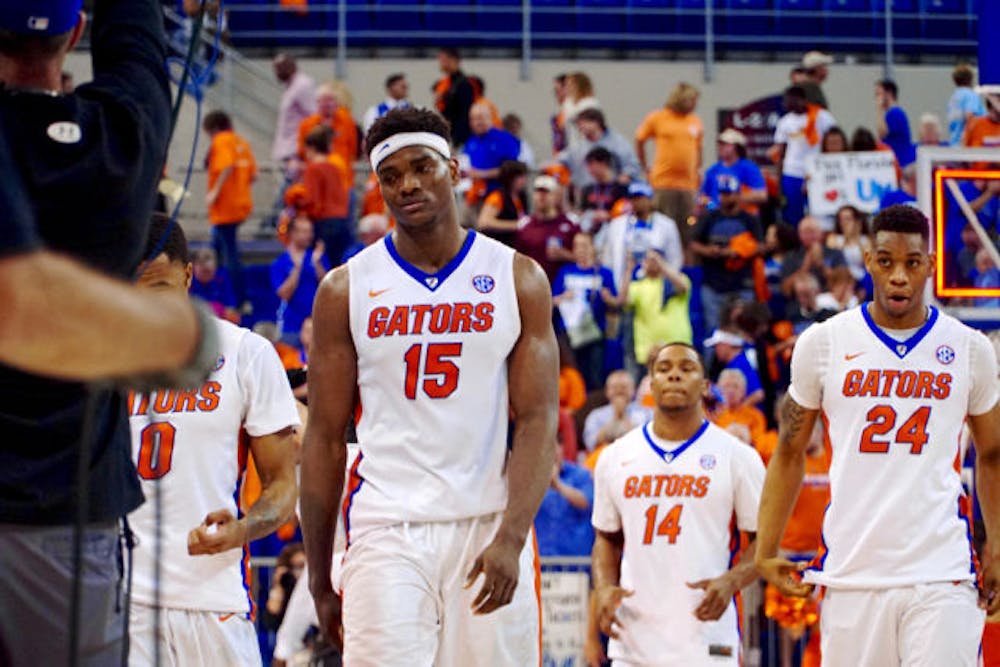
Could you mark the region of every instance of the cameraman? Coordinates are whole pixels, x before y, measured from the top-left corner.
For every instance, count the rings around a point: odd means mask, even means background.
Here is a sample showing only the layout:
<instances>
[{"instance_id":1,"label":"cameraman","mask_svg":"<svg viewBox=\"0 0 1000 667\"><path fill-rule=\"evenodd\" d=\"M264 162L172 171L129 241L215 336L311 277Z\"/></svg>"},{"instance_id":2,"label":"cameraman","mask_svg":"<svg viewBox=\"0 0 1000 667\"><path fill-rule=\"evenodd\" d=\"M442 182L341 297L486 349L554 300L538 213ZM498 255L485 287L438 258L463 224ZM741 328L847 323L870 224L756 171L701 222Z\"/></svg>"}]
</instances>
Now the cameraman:
<instances>
[{"instance_id":1,"label":"cameraman","mask_svg":"<svg viewBox=\"0 0 1000 667\"><path fill-rule=\"evenodd\" d=\"M91 43L94 79L66 96L60 92L64 59L83 33L85 22L80 0L0 1L0 128L6 140L8 155L27 200L17 221L4 221L4 228L34 220L35 241L28 234L20 250L30 250L34 241L109 275L126 280L134 274L142 251L169 136L170 106L160 3L155 0L96 0ZM30 664L62 665L69 663L71 623L78 623L81 665L104 665L120 662L123 649L119 518L143 502L130 452L126 404L121 389L93 389L0 366L0 557L0 664L15 666ZM73 549L77 468L83 441L88 443L85 462L89 469L86 522L80 554ZM82 559L80 618L70 618L75 558ZM62 292L51 303L69 310L48 313L50 323L73 319L81 314L63 303L68 295ZM93 296L93 285L107 286L106 297L113 300L120 285L96 278L79 288L80 294ZM0 261L36 261L49 255L29 253ZM111 339L120 323L103 321ZM10 207L9 192L13 186L5 184L3 200ZM56 258L72 271L81 271L78 265ZM22 367L44 369L44 365L21 363ZM94 308L95 319L109 309ZM65 282L52 281L52 292Z\"/></svg>"}]
</instances>

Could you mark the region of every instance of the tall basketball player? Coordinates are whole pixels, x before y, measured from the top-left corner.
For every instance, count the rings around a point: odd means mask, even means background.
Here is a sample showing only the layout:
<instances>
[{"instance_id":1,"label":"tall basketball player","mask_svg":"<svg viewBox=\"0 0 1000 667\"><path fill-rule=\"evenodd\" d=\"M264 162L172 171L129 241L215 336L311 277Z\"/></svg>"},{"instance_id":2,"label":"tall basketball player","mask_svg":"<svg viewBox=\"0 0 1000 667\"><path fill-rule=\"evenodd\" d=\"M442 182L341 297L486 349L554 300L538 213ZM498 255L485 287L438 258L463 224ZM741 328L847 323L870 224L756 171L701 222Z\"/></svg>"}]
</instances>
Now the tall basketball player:
<instances>
[{"instance_id":1,"label":"tall basketball player","mask_svg":"<svg viewBox=\"0 0 1000 667\"><path fill-rule=\"evenodd\" d=\"M864 257L874 284L874 300L807 329L797 341L792 360L792 383L783 410L779 443L768 468L759 517L757 561L759 572L785 594L805 595L813 584L827 587L821 622L823 663L830 666L885 665L975 665L983 626L983 610L999 610L997 561L987 557L977 602L977 561L971 546L969 500L963 492L958 473L958 442L963 420L969 423L977 448L979 496L989 539L1000 538L1000 421L995 354L987 338L924 302L924 288L933 271L934 257L928 253L929 224L921 212L909 206L892 206L876 215L873 226L873 247ZM796 566L778 556L779 542L803 477L805 451L814 422L822 411L832 446L831 501L823 521L824 552L804 573L804 583L795 579Z\"/></svg>"},{"instance_id":2,"label":"tall basketball player","mask_svg":"<svg viewBox=\"0 0 1000 667\"><path fill-rule=\"evenodd\" d=\"M349 540L342 573L344 664L358 666L462 665L525 666L539 663L539 613L530 527L551 475L550 455L557 422L557 348L551 324L551 296L545 275L533 261L488 238L460 228L453 189L460 176L445 121L431 110L393 110L374 124L367 137L371 165L397 226L394 232L327 276L318 290L314 311L315 340L310 355L309 416L304 443L302 474L302 519L310 571L310 587L324 631L336 641L338 602L328 576L346 455L344 432L360 399L361 414L357 430L360 451L344 493L343 519ZM508 449L508 419L515 425Z\"/></svg>"}]
</instances>

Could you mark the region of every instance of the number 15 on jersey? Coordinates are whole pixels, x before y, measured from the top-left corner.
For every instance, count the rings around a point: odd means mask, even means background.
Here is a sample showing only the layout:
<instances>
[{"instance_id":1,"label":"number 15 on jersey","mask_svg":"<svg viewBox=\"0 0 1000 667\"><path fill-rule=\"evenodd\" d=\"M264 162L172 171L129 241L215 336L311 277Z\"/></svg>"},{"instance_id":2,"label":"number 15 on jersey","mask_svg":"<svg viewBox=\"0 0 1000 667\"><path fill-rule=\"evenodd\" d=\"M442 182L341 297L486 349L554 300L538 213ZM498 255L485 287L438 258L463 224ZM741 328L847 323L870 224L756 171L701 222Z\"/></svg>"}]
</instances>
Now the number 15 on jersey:
<instances>
[{"instance_id":1,"label":"number 15 on jersey","mask_svg":"<svg viewBox=\"0 0 1000 667\"><path fill-rule=\"evenodd\" d=\"M413 400L417 399L418 386L429 398L436 399L446 398L456 390L458 384L460 369L453 359L460 357L462 350L462 343L418 343L411 346L404 355L405 370L404 391L406 398Z\"/></svg>"}]
</instances>

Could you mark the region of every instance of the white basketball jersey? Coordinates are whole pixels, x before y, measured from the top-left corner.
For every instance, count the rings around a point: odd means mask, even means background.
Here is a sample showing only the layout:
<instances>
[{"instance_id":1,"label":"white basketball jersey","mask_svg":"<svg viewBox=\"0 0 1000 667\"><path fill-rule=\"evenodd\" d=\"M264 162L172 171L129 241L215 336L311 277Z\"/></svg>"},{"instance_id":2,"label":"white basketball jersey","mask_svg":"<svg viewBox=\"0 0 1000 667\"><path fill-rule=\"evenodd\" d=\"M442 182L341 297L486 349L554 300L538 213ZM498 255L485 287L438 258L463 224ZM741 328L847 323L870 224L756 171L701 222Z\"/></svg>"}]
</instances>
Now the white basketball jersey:
<instances>
[{"instance_id":1,"label":"white basketball jersey","mask_svg":"<svg viewBox=\"0 0 1000 667\"><path fill-rule=\"evenodd\" d=\"M904 340L896 340L873 323L865 304L808 328L799 338L793 355L791 397L806 409L821 409L832 448L831 497L823 522L823 549L813 568L804 573L806 581L840 588L879 588L945 581L973 580L977 576L969 523L969 503L959 477L959 438L966 415L984 413L996 403L996 361L986 337L931 307L927 321Z\"/></svg>"},{"instance_id":2,"label":"white basketball jersey","mask_svg":"<svg viewBox=\"0 0 1000 667\"><path fill-rule=\"evenodd\" d=\"M637 665L709 665L725 656L737 660L740 649L738 619L734 602L716 622L701 622L693 615L705 592L687 587L686 583L720 576L729 569L739 543L738 531L756 532L759 500L766 469L756 451L707 421L687 443L668 443L654 436L651 422L636 428L604 450L595 469L593 527L607 533L624 532L620 586L635 593L624 599L616 614L621 622L620 639L609 641L608 657Z\"/></svg>"},{"instance_id":3,"label":"white basketball jersey","mask_svg":"<svg viewBox=\"0 0 1000 667\"><path fill-rule=\"evenodd\" d=\"M436 274L427 274L408 263L397 253L390 235L350 260L350 328L357 354L358 384L362 413L357 428L360 453L352 472L344 507L344 520L349 539L374 526L410 521L448 521L494 513L506 508L507 484L505 476L508 430L508 357L521 331L513 271L513 250L470 229L459 253Z\"/></svg>"},{"instance_id":4,"label":"white basketball jersey","mask_svg":"<svg viewBox=\"0 0 1000 667\"><path fill-rule=\"evenodd\" d=\"M243 436L265 436L299 424L295 400L276 352L268 340L225 321L216 320L220 345L218 366L199 390L157 392L149 396L130 394L129 408L133 456L147 501L127 518L139 541L134 553L133 598L144 605L155 605L155 560L159 541L160 562L159 601L160 606L215 612L251 613L248 549L234 549L221 554L189 556L186 537L211 511L227 509L239 517L238 496L246 465L249 441ZM157 528L157 493L163 519Z\"/></svg>"}]
</instances>

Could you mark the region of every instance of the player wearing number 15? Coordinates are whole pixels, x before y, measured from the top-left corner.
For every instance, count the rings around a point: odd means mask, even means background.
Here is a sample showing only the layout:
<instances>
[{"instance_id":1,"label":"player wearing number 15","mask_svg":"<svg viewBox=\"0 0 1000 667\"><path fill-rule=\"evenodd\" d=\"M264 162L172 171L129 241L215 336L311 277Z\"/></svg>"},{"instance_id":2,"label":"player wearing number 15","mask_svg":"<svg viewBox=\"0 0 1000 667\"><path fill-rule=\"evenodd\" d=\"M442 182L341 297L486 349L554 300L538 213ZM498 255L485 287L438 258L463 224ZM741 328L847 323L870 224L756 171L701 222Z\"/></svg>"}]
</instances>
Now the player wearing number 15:
<instances>
[{"instance_id":1,"label":"player wearing number 15","mask_svg":"<svg viewBox=\"0 0 1000 667\"><path fill-rule=\"evenodd\" d=\"M593 523L596 537L591 560L598 622L611 639L607 652L615 665L650 667L740 665L740 638L734 594L756 578L752 553L758 503L765 469L756 451L706 420L701 399L709 387L700 355L687 343L670 343L650 357L651 386L656 406L652 420L623 436L604 451L595 470ZM739 530L747 535L749 544L738 566L731 563L740 541Z\"/></svg>"},{"instance_id":2,"label":"player wearing number 15","mask_svg":"<svg viewBox=\"0 0 1000 667\"><path fill-rule=\"evenodd\" d=\"M293 428L300 423L290 387L275 350L264 338L218 318L219 360L205 384L197 391L158 391L150 395L131 394L129 404L133 456L148 502L128 516L139 541L134 553L129 664L137 667L156 664L174 667L262 664L251 617L254 610L249 594L248 543L272 532L289 518L294 508L295 492ZM193 275L181 227L156 219L151 226L146 263L137 283L142 287L186 294ZM242 516L237 506L238 491L250 449L263 489L256 502Z\"/></svg>"},{"instance_id":3,"label":"player wearing number 15","mask_svg":"<svg viewBox=\"0 0 1000 667\"><path fill-rule=\"evenodd\" d=\"M978 562L970 544L969 503L959 479L959 437L963 422L968 422L977 448L979 493L988 540L1000 539L1000 415L995 354L986 337L923 302L925 286L933 271L934 257L927 252L929 224L919 209L892 205L874 217L872 250L865 252L865 264L874 281L873 301L806 329L797 341L792 360L792 383L783 407L778 445L769 466L761 503L757 563L760 573L785 594L805 595L813 583L827 587L820 624L824 666L976 665L984 612L977 607ZM805 453L812 428L821 411L832 447L831 500L823 520L823 550L798 583L793 577L796 566L777 556L779 542L803 478ZM988 552L983 564L979 606L994 612L999 609L998 566Z\"/></svg>"},{"instance_id":4,"label":"player wearing number 15","mask_svg":"<svg viewBox=\"0 0 1000 667\"><path fill-rule=\"evenodd\" d=\"M459 178L458 163L451 155L447 123L433 111L396 108L375 122L365 142L388 209L398 223L394 232L327 276L318 289L314 310L314 343L310 352L309 419L305 434L302 471L302 519L313 596L323 631L336 642L338 603L329 578L334 533L344 480L346 427L359 397L362 411L357 430L360 453L351 470L343 504L343 519L349 542L342 570L344 663L356 667L458 666L479 665L522 667L539 664L539 615L530 527L549 483L558 404L557 348L552 327L549 283L537 264L496 241L460 227L453 189ZM508 418L512 415L515 427L508 451Z\"/></svg>"}]
</instances>

